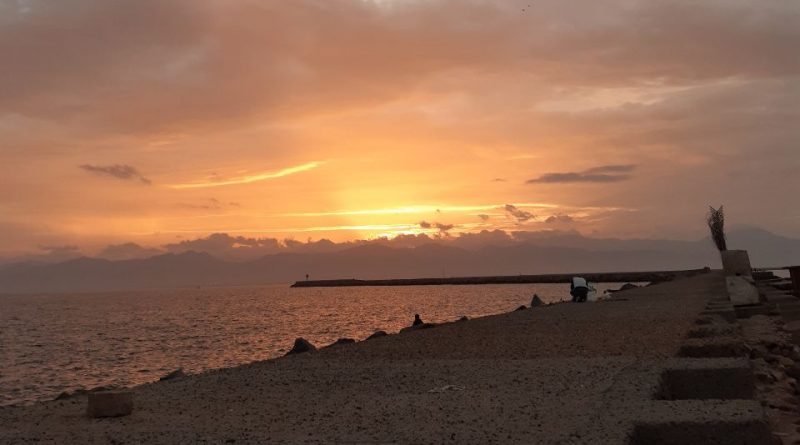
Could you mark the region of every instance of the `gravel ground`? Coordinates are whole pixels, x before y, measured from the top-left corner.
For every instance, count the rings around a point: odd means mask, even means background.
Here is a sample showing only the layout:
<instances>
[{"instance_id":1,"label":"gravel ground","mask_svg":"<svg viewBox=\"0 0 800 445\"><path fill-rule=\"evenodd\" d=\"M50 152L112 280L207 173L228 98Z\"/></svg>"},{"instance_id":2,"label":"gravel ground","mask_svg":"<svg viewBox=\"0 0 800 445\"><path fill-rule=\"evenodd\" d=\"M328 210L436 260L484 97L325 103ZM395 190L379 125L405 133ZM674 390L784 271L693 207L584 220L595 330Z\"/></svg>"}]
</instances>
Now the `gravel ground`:
<instances>
[{"instance_id":1,"label":"gravel ground","mask_svg":"<svg viewBox=\"0 0 800 445\"><path fill-rule=\"evenodd\" d=\"M22 407L0 407L0 443L529 443L627 443L636 422L678 417L697 420L758 418L760 406L754 401L654 401L663 364L676 354L698 314L709 299L722 294L724 285L720 274L714 273L616 294L615 301L580 304L561 304L470 320L238 367L133 388L135 408L133 415L112 419L87 419L85 396Z\"/></svg>"}]
</instances>

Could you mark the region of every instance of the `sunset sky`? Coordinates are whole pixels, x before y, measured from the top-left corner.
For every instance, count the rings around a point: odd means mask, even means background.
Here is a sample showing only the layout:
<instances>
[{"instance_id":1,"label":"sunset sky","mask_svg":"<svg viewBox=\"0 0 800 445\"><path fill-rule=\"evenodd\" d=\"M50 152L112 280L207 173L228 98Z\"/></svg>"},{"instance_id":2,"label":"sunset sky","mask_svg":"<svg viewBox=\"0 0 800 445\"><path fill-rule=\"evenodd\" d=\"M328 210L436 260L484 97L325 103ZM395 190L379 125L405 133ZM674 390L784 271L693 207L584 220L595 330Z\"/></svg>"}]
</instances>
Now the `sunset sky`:
<instances>
[{"instance_id":1,"label":"sunset sky","mask_svg":"<svg viewBox=\"0 0 800 445\"><path fill-rule=\"evenodd\" d=\"M609 1L385 0L0 0L0 256L10 257L72 246L91 254L110 244L132 242L150 248L220 233L257 237L345 241L413 233L448 236L488 229L512 231L574 230L591 237L696 239L706 235L702 220L708 205L724 204L731 224L753 225L800 238L800 2L795 0Z\"/></svg>"}]
</instances>

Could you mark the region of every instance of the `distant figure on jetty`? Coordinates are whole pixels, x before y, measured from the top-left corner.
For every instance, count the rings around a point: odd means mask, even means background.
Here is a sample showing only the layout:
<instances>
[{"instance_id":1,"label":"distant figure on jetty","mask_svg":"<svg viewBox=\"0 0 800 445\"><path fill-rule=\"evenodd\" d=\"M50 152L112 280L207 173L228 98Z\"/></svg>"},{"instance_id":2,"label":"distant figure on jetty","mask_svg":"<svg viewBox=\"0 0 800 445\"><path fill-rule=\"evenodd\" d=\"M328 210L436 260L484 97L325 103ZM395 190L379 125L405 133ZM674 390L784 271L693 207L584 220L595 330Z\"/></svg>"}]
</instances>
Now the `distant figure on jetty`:
<instances>
[{"instance_id":1,"label":"distant figure on jetty","mask_svg":"<svg viewBox=\"0 0 800 445\"><path fill-rule=\"evenodd\" d=\"M416 326L424 324L424 323L421 319L419 314L415 314L415 318L412 324L412 326Z\"/></svg>"},{"instance_id":2,"label":"distant figure on jetty","mask_svg":"<svg viewBox=\"0 0 800 445\"><path fill-rule=\"evenodd\" d=\"M581 277L573 277L571 281L570 295L572 296L572 302L585 302L587 299L589 288L587 281Z\"/></svg>"}]
</instances>

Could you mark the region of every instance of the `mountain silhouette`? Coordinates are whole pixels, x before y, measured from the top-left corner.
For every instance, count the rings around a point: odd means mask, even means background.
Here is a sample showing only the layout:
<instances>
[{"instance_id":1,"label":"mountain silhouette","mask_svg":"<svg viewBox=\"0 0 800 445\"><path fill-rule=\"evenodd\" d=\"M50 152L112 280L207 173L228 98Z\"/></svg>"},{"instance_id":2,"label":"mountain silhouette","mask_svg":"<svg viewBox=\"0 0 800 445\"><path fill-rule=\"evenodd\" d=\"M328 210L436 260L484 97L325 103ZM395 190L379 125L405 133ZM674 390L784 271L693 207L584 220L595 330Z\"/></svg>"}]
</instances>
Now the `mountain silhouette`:
<instances>
[{"instance_id":1,"label":"mountain silhouette","mask_svg":"<svg viewBox=\"0 0 800 445\"><path fill-rule=\"evenodd\" d=\"M720 267L719 255L709 239L694 241L593 239L574 234L559 233L552 237L540 236L508 244L475 246L468 248L445 244L426 244L412 248L399 248L376 244L368 244L336 251L310 252L283 252L264 256L255 260L238 262L220 259L204 252L169 253L148 258L114 261L85 257L53 264L23 263L8 265L0 270L0 292L8 293L106 291L195 286L250 285L291 282L304 279L307 273L313 279L357 278L362 279L531 274L586 272L635 271ZM749 250L753 266L780 266L800 264L800 240L780 236L761 229L746 228L729 233L729 248Z\"/></svg>"}]
</instances>

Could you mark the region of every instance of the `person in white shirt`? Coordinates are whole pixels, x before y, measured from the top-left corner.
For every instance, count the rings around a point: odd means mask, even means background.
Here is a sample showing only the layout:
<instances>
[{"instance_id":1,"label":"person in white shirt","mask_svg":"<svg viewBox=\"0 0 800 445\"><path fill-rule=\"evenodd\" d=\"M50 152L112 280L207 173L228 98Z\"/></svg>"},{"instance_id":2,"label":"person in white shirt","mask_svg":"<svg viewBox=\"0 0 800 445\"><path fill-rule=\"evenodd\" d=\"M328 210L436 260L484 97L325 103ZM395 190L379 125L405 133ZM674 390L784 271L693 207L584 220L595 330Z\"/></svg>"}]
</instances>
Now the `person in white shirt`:
<instances>
[{"instance_id":1,"label":"person in white shirt","mask_svg":"<svg viewBox=\"0 0 800 445\"><path fill-rule=\"evenodd\" d=\"M584 278L580 277L573 277L571 280L570 294L573 302L585 302L589 291L589 287L587 282Z\"/></svg>"}]
</instances>

